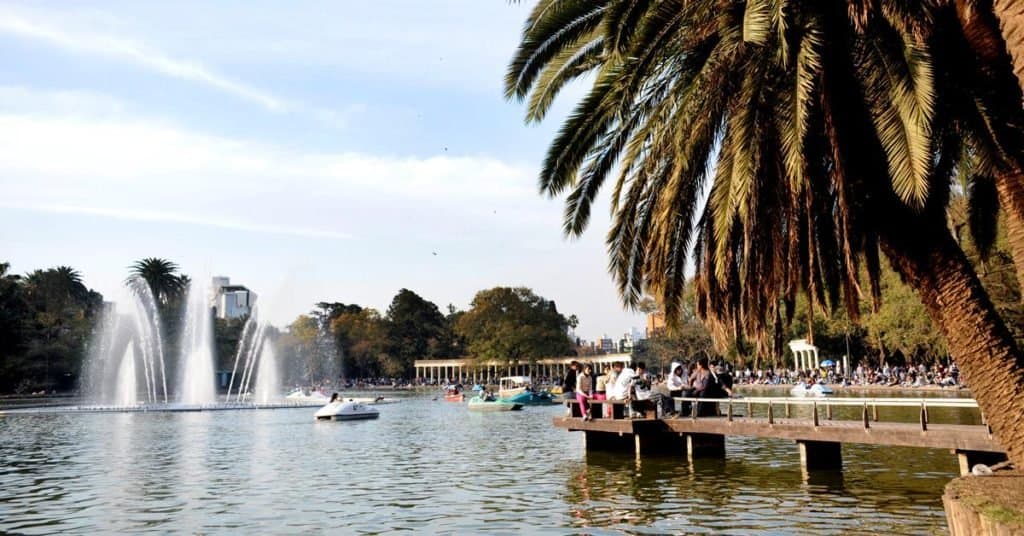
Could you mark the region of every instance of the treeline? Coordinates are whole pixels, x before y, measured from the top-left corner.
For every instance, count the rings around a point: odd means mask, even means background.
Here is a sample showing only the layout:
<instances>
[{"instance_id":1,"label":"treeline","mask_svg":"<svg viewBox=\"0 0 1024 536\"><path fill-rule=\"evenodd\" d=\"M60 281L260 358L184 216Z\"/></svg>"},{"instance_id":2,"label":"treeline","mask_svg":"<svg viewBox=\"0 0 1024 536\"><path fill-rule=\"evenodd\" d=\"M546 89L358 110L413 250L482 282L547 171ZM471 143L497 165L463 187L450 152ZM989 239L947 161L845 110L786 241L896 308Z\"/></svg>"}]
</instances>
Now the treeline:
<instances>
[{"instance_id":1,"label":"treeline","mask_svg":"<svg viewBox=\"0 0 1024 536\"><path fill-rule=\"evenodd\" d=\"M554 302L537 295L529 288L494 287L477 293L468 310L462 311L449 304L444 314L438 306L407 289L401 289L384 312L354 304L321 301L310 314L299 316L275 342L284 364L286 382L295 383L331 378L412 377L414 360L470 357L483 360L527 361L544 357L570 355L575 346L566 333L571 322L559 312Z\"/></svg>"},{"instance_id":2,"label":"treeline","mask_svg":"<svg viewBox=\"0 0 1024 536\"><path fill-rule=\"evenodd\" d=\"M83 285L80 274L72 268L64 266L43 270L36 270L22 276L10 273L10 263L0 263L0 393L63 390L72 389L77 381L87 350L88 341L103 307L103 296Z\"/></svg>"},{"instance_id":3,"label":"treeline","mask_svg":"<svg viewBox=\"0 0 1024 536\"><path fill-rule=\"evenodd\" d=\"M823 359L849 355L853 366L862 359L872 364L887 363L891 365L947 363L950 358L945 339L931 320L917 293L903 282L889 266L883 264L881 274L881 299L876 310L870 298L860 301L860 322L852 322L842 306L825 313L819 311L811 316L804 295L797 298L790 324L774 334L773 347L761 349L741 337L725 337L726 345L714 345L712 335L695 315L693 289L689 288L679 327L671 332L661 332L640 345L636 353L650 362L665 365L679 357L686 358L702 352L720 354L740 366L765 367L784 367L792 364L792 357L785 343L793 339L812 338ZM947 213L950 230L974 266L985 289L1019 345L1024 346L1024 306L1004 226L996 226L997 232L982 249L977 246L969 231L971 216L964 195L955 195ZM650 300L640 305L647 311L657 311L657 304Z\"/></svg>"},{"instance_id":4,"label":"treeline","mask_svg":"<svg viewBox=\"0 0 1024 536\"><path fill-rule=\"evenodd\" d=\"M468 310L462 311L450 305L443 314L437 305L406 289L400 289L385 312L355 304L323 302L282 329L268 328L268 337L273 341L286 382L304 384L328 379L378 377L412 377L415 359L466 357L511 361L572 354L574 346L567 334L569 326L576 323L559 313L555 303L526 288L498 287L478 292ZM90 351L90 342L101 326L105 303L101 294L86 287L78 271L66 266L33 271L23 275L11 274L9 263L0 263L0 393L65 392L74 390ZM141 277L152 292L160 316L166 355L176 355L189 280L171 260L148 257L130 265L126 281ZM215 368L220 371L231 371L246 318L214 319ZM175 359L167 361L168 375L174 375Z\"/></svg>"}]
</instances>

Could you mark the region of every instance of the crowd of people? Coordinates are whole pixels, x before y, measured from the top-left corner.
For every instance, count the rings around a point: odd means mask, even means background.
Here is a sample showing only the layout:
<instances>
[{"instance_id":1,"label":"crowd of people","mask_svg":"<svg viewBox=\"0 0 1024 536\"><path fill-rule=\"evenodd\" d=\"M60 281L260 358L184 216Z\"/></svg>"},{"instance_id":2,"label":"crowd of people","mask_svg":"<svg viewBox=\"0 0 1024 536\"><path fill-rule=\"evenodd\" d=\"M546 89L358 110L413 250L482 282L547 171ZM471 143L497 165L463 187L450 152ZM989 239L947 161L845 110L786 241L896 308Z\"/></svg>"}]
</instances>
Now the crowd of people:
<instances>
[{"instance_id":1,"label":"crowd of people","mask_svg":"<svg viewBox=\"0 0 1024 536\"><path fill-rule=\"evenodd\" d=\"M628 403L630 417L637 417L650 408L658 417L670 417L688 411L687 404L677 410L674 398L724 398L732 396L733 376L724 364L712 365L707 357L703 357L688 365L673 361L668 375L652 375L644 362L638 362L635 369L625 362L615 362L597 374L592 365L572 362L563 382L563 393L575 395L581 417L585 420L592 420L590 402L607 400ZM609 417L613 409L613 405L605 404L603 409Z\"/></svg>"},{"instance_id":2,"label":"crowd of people","mask_svg":"<svg viewBox=\"0 0 1024 536\"><path fill-rule=\"evenodd\" d=\"M881 386L905 388L912 388L932 386L947 387L957 387L961 385L959 371L954 362L947 366L937 363L930 366L922 364L904 366L883 364L874 366L863 363L847 374L834 366L830 366L812 370L778 369L771 368L755 370L749 367L735 373L735 383L749 385L789 385L803 382L812 383L820 380L830 384L848 386Z\"/></svg>"}]
</instances>

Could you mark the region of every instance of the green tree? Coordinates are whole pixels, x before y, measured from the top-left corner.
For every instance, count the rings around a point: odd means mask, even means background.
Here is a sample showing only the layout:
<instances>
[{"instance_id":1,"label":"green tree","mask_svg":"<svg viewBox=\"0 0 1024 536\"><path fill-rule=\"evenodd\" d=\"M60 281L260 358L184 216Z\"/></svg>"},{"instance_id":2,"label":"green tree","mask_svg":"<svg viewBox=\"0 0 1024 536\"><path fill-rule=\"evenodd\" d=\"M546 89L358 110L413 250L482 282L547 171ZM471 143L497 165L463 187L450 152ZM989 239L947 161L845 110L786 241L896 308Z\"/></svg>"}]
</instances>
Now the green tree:
<instances>
[{"instance_id":1,"label":"green tree","mask_svg":"<svg viewBox=\"0 0 1024 536\"><path fill-rule=\"evenodd\" d=\"M658 297L669 322L678 322L691 247L695 250L697 310L716 334L750 335L762 347L778 323L791 316L796 295L802 290L809 298L808 315L844 306L852 319L859 318L860 272L864 265L873 298L880 298L880 249L903 280L916 289L951 350L1011 460L1024 464L1024 359L969 262L945 226L953 165L970 149L995 147L993 168L1019 168L1021 121L991 123L992 116L1019 117L1022 103L988 91L995 75L974 59L965 30L951 3L883 1L849 3L765 0L726 4L712 0L606 1L541 0L530 16L506 80L509 97L528 98L527 119L540 120L566 82L593 72L593 84L551 143L540 174L540 189L553 197L567 192L564 230L573 236L586 228L592 203L608 176L617 172L612 198L613 222L608 235L611 268L625 302L632 306L648 291ZM1000 133L985 132L996 123Z\"/></svg>"},{"instance_id":2,"label":"green tree","mask_svg":"<svg viewBox=\"0 0 1024 536\"><path fill-rule=\"evenodd\" d=\"M75 385L85 358L86 348L96 320L102 308L103 299L100 294L87 288L82 282L80 274L70 267L62 266L45 270L35 270L24 277L24 297L29 313L28 322L24 325L28 341L27 350L18 369L25 384L48 389L70 389Z\"/></svg>"},{"instance_id":3,"label":"green tree","mask_svg":"<svg viewBox=\"0 0 1024 536\"><path fill-rule=\"evenodd\" d=\"M167 306L182 296L187 289L188 279L178 273L178 265L171 261L160 258L144 258L134 263L130 268L130 276L124 283L130 287L134 278L140 278L147 283L154 299L163 306Z\"/></svg>"},{"instance_id":4,"label":"green tree","mask_svg":"<svg viewBox=\"0 0 1024 536\"><path fill-rule=\"evenodd\" d=\"M350 308L333 319L330 327L338 342L338 346L343 358L343 369L346 376L352 378L387 376L402 376L406 373L404 364L389 354L388 324L378 311L370 308Z\"/></svg>"},{"instance_id":5,"label":"green tree","mask_svg":"<svg viewBox=\"0 0 1024 536\"><path fill-rule=\"evenodd\" d=\"M529 288L494 287L477 293L468 311L458 319L456 330L465 339L469 355L477 359L527 363L543 357L568 355L572 350L572 343L567 334L568 320L559 313L555 303L537 295Z\"/></svg>"},{"instance_id":6,"label":"green tree","mask_svg":"<svg viewBox=\"0 0 1024 536\"><path fill-rule=\"evenodd\" d=\"M386 316L389 347L388 354L397 361L397 365L392 366L392 370L399 370L403 376L413 372L413 364L416 359L452 357L453 350L446 320L435 304L422 298L414 292L403 288L396 294L388 308Z\"/></svg>"},{"instance_id":7,"label":"green tree","mask_svg":"<svg viewBox=\"0 0 1024 536\"><path fill-rule=\"evenodd\" d=\"M286 377L290 381L307 384L336 379L339 368L339 356L335 345L324 323L314 315L301 315L288 326L287 337L281 337L281 349Z\"/></svg>"},{"instance_id":8,"label":"green tree","mask_svg":"<svg viewBox=\"0 0 1024 536\"><path fill-rule=\"evenodd\" d=\"M29 343L27 329L30 318L30 311L24 294L21 276L9 273L10 265L6 263L0 263L0 392L10 392L16 387L22 376L22 357Z\"/></svg>"}]
</instances>

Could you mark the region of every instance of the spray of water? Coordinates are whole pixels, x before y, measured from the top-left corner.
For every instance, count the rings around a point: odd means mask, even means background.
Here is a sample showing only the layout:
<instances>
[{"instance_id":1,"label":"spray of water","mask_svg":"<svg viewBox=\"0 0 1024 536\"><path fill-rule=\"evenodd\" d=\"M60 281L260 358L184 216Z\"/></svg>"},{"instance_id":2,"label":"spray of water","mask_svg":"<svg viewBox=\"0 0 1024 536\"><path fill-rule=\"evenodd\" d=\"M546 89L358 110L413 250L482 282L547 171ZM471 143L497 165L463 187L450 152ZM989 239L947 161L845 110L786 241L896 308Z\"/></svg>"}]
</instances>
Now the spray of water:
<instances>
[{"instance_id":1,"label":"spray of water","mask_svg":"<svg viewBox=\"0 0 1024 536\"><path fill-rule=\"evenodd\" d=\"M217 403L214 376L213 349L213 327L208 295L208 290L202 285L193 282L189 285L187 305L184 318L181 348L181 361L180 402L190 405L205 405Z\"/></svg>"},{"instance_id":2,"label":"spray of water","mask_svg":"<svg viewBox=\"0 0 1024 536\"><path fill-rule=\"evenodd\" d=\"M256 375L256 383L254 391L254 401L258 404L269 404L275 402L278 397L278 391L280 383L280 378L276 354L272 342L266 341L263 346L259 359L258 369Z\"/></svg>"},{"instance_id":3,"label":"spray of water","mask_svg":"<svg viewBox=\"0 0 1024 536\"><path fill-rule=\"evenodd\" d=\"M121 311L112 306L105 312L99 329L92 339L82 387L84 397L94 403L107 404L118 404L127 401L132 405L142 401L150 403L167 402L167 387L159 313L151 292L144 280L136 278L129 281L123 301L128 306ZM140 399L139 392L145 393Z\"/></svg>"},{"instance_id":4,"label":"spray of water","mask_svg":"<svg viewBox=\"0 0 1024 536\"><path fill-rule=\"evenodd\" d=\"M120 406L135 406L138 402L138 398L134 348L132 344L128 344L118 369L114 404Z\"/></svg>"}]
</instances>

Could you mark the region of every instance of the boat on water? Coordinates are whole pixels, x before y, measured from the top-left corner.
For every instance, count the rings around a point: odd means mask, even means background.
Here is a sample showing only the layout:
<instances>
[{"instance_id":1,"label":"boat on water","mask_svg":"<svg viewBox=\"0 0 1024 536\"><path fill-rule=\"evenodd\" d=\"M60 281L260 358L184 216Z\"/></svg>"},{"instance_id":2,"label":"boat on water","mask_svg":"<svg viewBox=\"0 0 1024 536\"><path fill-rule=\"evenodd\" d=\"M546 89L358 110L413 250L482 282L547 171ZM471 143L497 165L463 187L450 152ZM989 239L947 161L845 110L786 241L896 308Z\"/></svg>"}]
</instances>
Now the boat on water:
<instances>
[{"instance_id":1,"label":"boat on water","mask_svg":"<svg viewBox=\"0 0 1024 536\"><path fill-rule=\"evenodd\" d=\"M802 382L793 387L790 391L790 396L809 397L821 397L833 395L834 393L833 389L819 380L819 381L809 386L806 383Z\"/></svg>"},{"instance_id":2,"label":"boat on water","mask_svg":"<svg viewBox=\"0 0 1024 536\"><path fill-rule=\"evenodd\" d=\"M527 391L531 388L532 379L527 376L508 376L499 379L499 385L498 396L501 398L509 398Z\"/></svg>"},{"instance_id":3,"label":"boat on water","mask_svg":"<svg viewBox=\"0 0 1024 536\"><path fill-rule=\"evenodd\" d=\"M315 413L315 420L335 420L339 421L348 420L356 420L377 419L380 411L367 404L350 399L346 401L340 400L329 403Z\"/></svg>"},{"instance_id":4,"label":"boat on water","mask_svg":"<svg viewBox=\"0 0 1024 536\"><path fill-rule=\"evenodd\" d=\"M549 392L536 390L532 385L532 379L527 376L511 376L499 378L499 389L498 394L499 400L512 403L526 405L550 405L557 402Z\"/></svg>"},{"instance_id":5,"label":"boat on water","mask_svg":"<svg viewBox=\"0 0 1024 536\"><path fill-rule=\"evenodd\" d=\"M543 392L525 391L509 397L503 397L498 400L502 401L525 405L550 405L559 403L549 392Z\"/></svg>"},{"instance_id":6,"label":"boat on water","mask_svg":"<svg viewBox=\"0 0 1024 536\"><path fill-rule=\"evenodd\" d=\"M326 403L331 399L325 394L318 391L305 390L300 388L301 389L296 389L291 392L285 397L287 401L294 402L310 402L308 403L317 402Z\"/></svg>"},{"instance_id":7,"label":"boat on water","mask_svg":"<svg viewBox=\"0 0 1024 536\"><path fill-rule=\"evenodd\" d=\"M470 410L477 411L491 412L498 411L514 411L523 409L523 404L510 402L500 399L492 399L492 398L476 396L470 399L468 406Z\"/></svg>"},{"instance_id":8,"label":"boat on water","mask_svg":"<svg viewBox=\"0 0 1024 536\"><path fill-rule=\"evenodd\" d=\"M461 402L465 400L465 395L462 390L461 385L450 385L445 388L445 393L444 400L454 402Z\"/></svg>"}]
</instances>

